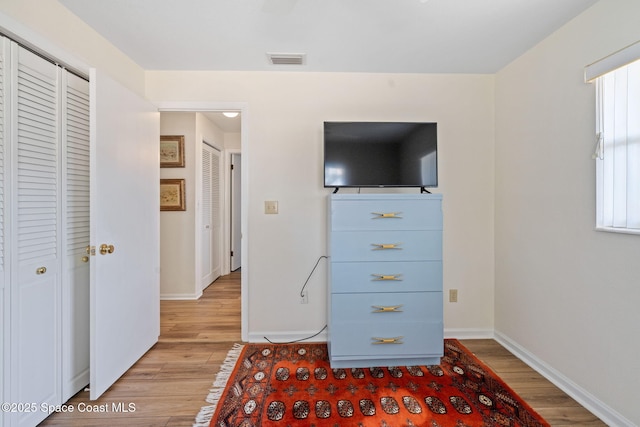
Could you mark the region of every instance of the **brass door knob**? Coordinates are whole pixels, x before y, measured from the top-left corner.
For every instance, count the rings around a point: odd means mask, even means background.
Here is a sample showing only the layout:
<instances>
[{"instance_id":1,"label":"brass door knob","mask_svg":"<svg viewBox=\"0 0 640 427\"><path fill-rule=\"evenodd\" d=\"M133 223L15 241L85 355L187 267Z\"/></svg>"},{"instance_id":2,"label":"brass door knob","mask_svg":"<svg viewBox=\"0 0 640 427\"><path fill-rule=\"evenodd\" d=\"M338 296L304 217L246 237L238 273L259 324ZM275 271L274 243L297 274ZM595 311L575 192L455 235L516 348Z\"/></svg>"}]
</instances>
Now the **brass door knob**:
<instances>
[{"instance_id":1,"label":"brass door knob","mask_svg":"<svg viewBox=\"0 0 640 427\"><path fill-rule=\"evenodd\" d=\"M102 244L99 249L101 254L104 255L113 253L115 249L113 245Z\"/></svg>"},{"instance_id":2,"label":"brass door knob","mask_svg":"<svg viewBox=\"0 0 640 427\"><path fill-rule=\"evenodd\" d=\"M85 263L89 261L89 257L87 256L83 256L81 259L81 261Z\"/></svg>"},{"instance_id":3,"label":"brass door knob","mask_svg":"<svg viewBox=\"0 0 640 427\"><path fill-rule=\"evenodd\" d=\"M40 275L45 274L47 270L46 267L42 266L44 267L40 267L36 269L36 274Z\"/></svg>"}]
</instances>

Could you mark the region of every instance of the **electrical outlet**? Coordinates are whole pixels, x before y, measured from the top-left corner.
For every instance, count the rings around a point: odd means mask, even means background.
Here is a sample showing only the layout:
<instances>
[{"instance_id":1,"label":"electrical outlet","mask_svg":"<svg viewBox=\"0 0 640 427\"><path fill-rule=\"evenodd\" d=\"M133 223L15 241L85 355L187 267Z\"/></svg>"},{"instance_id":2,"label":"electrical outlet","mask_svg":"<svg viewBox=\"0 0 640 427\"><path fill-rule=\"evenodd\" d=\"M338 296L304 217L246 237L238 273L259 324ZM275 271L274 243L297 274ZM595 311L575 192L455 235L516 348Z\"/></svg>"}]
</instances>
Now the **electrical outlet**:
<instances>
[{"instance_id":1,"label":"electrical outlet","mask_svg":"<svg viewBox=\"0 0 640 427\"><path fill-rule=\"evenodd\" d=\"M454 302L458 302L458 290L456 289L450 289L449 292L449 302L456 303Z\"/></svg>"},{"instance_id":2,"label":"electrical outlet","mask_svg":"<svg viewBox=\"0 0 640 427\"><path fill-rule=\"evenodd\" d=\"M301 295L300 303L303 304L308 304L308 294L305 290Z\"/></svg>"}]
</instances>

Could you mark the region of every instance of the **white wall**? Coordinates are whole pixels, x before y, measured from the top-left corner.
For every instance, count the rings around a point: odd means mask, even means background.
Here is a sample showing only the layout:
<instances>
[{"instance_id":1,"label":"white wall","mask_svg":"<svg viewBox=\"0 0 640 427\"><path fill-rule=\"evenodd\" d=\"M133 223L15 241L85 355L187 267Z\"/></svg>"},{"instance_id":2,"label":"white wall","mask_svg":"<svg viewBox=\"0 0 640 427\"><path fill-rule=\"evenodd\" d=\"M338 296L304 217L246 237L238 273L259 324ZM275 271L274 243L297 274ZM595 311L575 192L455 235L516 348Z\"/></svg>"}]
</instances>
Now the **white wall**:
<instances>
[{"instance_id":1,"label":"white wall","mask_svg":"<svg viewBox=\"0 0 640 427\"><path fill-rule=\"evenodd\" d=\"M243 265L243 272L248 272L248 333L251 339L300 337L319 331L326 323L326 264L322 263L309 284L309 305L300 305L298 292L319 256L326 254L326 196L331 192L322 185L322 122L328 120L437 121L439 128L440 191L444 196L444 274L445 288L459 288L459 303L445 305L445 326L448 331L490 334L493 329L493 197L494 76L464 75L448 75L219 72L164 72L148 71L147 76L147 97L158 102L245 102L248 106L248 146L243 146L243 169L248 167L248 207L248 229L242 232L249 235L248 265ZM279 200L279 215L264 215L264 200Z\"/></svg>"},{"instance_id":2,"label":"white wall","mask_svg":"<svg viewBox=\"0 0 640 427\"><path fill-rule=\"evenodd\" d=\"M196 153L196 126L195 113L174 113L161 113L161 135L185 135L185 168L160 168L160 179L185 179L185 189L186 211L162 211L160 217L161 225L160 229L161 259L160 290L161 298L196 298L201 294L196 290L195 251L195 224L196 220L195 211L196 202L195 195Z\"/></svg>"},{"instance_id":3,"label":"white wall","mask_svg":"<svg viewBox=\"0 0 640 427\"><path fill-rule=\"evenodd\" d=\"M225 133L224 136L224 141L225 149L237 149L237 150L241 149L241 133Z\"/></svg>"},{"instance_id":4,"label":"white wall","mask_svg":"<svg viewBox=\"0 0 640 427\"><path fill-rule=\"evenodd\" d=\"M640 418L636 387L640 380L637 358L639 353L640 297L640 236L609 234L595 231L595 168L591 155L595 147L594 86L583 83L583 67L640 39L640 2L633 0L603 0L501 71L496 75L496 311L496 330L512 343L523 348L566 378L638 425Z\"/></svg>"}]
</instances>

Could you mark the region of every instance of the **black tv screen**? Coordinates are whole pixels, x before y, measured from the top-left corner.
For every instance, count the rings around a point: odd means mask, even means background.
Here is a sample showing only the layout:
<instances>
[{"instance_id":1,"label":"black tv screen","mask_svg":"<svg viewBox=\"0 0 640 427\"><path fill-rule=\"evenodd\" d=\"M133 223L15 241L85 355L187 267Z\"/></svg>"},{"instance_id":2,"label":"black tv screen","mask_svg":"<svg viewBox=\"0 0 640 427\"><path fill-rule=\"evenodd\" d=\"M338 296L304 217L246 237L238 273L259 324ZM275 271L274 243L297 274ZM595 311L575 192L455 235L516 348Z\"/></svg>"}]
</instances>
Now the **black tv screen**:
<instances>
[{"instance_id":1,"label":"black tv screen","mask_svg":"<svg viewBox=\"0 0 640 427\"><path fill-rule=\"evenodd\" d=\"M387 122L324 122L324 187L438 187L437 161L437 123Z\"/></svg>"}]
</instances>

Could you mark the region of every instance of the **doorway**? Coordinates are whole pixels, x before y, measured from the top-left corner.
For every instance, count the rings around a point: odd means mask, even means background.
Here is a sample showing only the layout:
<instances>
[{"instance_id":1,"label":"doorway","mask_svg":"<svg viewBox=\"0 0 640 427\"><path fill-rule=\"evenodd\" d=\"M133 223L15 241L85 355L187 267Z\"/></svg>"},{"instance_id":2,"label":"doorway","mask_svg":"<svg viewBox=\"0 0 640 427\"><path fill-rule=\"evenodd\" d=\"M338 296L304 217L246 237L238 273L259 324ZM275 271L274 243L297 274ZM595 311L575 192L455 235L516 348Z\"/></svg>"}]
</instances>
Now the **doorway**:
<instances>
[{"instance_id":1,"label":"doorway","mask_svg":"<svg viewBox=\"0 0 640 427\"><path fill-rule=\"evenodd\" d=\"M231 138L232 142L228 146L226 141L222 150L223 156L223 170L221 177L224 181L222 188L222 226L221 230L223 243L222 274L226 275L232 270L230 265L241 267L241 331L242 339L246 341L248 337L248 286L250 274L250 268L248 250L249 236L247 230L248 181L247 177L248 173L249 143L248 133L249 125L249 111L247 103L183 102L159 102L159 112L198 112L208 116L211 112L219 115L223 112L234 111L239 113L239 121L240 133ZM231 170L230 166L232 156L242 164L236 171L236 190L232 191L231 182ZM233 233L236 243L231 243L232 223L235 231ZM233 211L233 218L231 209L232 199L236 207ZM233 247L233 262L230 256L225 255L230 253ZM199 266L196 270L201 271Z\"/></svg>"}]
</instances>

